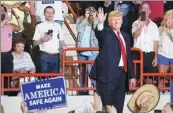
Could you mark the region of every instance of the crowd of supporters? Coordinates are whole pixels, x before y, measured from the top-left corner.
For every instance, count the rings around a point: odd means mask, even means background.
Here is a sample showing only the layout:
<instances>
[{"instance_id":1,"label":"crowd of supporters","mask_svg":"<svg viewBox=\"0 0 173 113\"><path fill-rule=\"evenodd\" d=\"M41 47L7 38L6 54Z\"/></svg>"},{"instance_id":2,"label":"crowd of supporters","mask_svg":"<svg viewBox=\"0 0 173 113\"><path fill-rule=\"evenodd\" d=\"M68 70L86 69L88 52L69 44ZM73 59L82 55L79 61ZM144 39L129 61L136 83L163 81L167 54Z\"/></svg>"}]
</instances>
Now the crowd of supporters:
<instances>
[{"instance_id":1,"label":"crowd of supporters","mask_svg":"<svg viewBox=\"0 0 173 113\"><path fill-rule=\"evenodd\" d=\"M1 73L28 73L32 74L37 73L60 73L61 64L61 60L60 58L62 49L68 48L64 41L63 31L62 26L63 22L62 1L50 1L44 0L42 1L18 2L11 4L5 2L1 4ZM76 22L77 38L76 46L81 48L86 47L99 47L98 41L95 35L94 30L99 22L97 16L97 8L103 7L105 14L117 9L123 13L123 23L120 29L132 36L131 37L131 47L139 48L143 52L144 58L143 69L144 73L153 73L157 72L164 73L168 72L173 73L173 2L169 1L150 1L146 2L138 1L94 1L90 2L78 2L80 6L79 17ZM95 60L99 51L81 51L77 53L78 60ZM90 72L92 65L88 64L84 64L79 66L82 70L79 86L82 87L87 87L85 74ZM5 76L4 81L4 87L7 88L9 83L11 87L19 87L19 84L24 81L22 78L10 78L10 82ZM163 87L169 83L171 78L167 77L165 82L163 82L163 77L158 86ZM136 79L140 79L140 66L136 65ZM109 113L116 113L115 108L108 106ZM139 59L139 53L133 53L133 59ZM80 92L81 95L89 94L86 90ZM28 46L33 45L32 56ZM16 95L16 93L7 92L6 95ZM97 85L93 79L92 84L94 88ZM23 17L17 13L19 11L23 12ZM107 20L103 26L109 26ZM97 94L94 98L99 98ZM156 83L159 79L155 79ZM170 108L168 104L166 108ZM35 21L36 26L33 26ZM29 19L32 22L28 22ZM165 113L171 113L170 111ZM15 22L11 21L15 20Z\"/></svg>"}]
</instances>

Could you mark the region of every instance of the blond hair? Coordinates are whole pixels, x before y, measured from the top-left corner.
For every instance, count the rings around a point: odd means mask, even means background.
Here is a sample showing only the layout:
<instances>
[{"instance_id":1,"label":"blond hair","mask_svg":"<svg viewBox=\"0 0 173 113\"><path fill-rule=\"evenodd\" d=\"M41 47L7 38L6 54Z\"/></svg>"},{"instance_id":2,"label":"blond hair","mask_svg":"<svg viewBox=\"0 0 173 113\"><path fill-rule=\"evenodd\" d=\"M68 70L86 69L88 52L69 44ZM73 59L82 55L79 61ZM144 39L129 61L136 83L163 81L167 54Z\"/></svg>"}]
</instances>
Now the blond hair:
<instances>
[{"instance_id":1,"label":"blond hair","mask_svg":"<svg viewBox=\"0 0 173 113\"><path fill-rule=\"evenodd\" d=\"M169 10L165 13L165 14L163 19L161 23L161 26L165 26L166 24L166 20L168 16L172 15L173 17L173 9Z\"/></svg>"},{"instance_id":2,"label":"blond hair","mask_svg":"<svg viewBox=\"0 0 173 113\"><path fill-rule=\"evenodd\" d=\"M108 23L112 17L123 17L123 13L120 11L111 11L108 16Z\"/></svg>"}]
</instances>

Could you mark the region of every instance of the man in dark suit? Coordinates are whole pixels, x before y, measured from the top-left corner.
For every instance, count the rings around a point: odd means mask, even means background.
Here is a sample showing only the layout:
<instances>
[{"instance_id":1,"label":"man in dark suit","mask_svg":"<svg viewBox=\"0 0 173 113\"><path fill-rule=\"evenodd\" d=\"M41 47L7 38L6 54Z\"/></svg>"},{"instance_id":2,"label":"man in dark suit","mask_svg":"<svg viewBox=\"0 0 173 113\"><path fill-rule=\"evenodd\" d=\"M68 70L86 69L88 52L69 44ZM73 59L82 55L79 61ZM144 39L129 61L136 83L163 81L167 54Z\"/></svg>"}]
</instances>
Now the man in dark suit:
<instances>
[{"instance_id":1,"label":"man in dark suit","mask_svg":"<svg viewBox=\"0 0 173 113\"><path fill-rule=\"evenodd\" d=\"M99 53L97 57L90 73L90 77L93 79L96 79L96 88L97 92L101 97L104 106L105 105L112 105L117 109L118 113L122 113L123 111L124 99L125 97L126 75L127 73L130 79L131 79L130 84L133 88L135 86L136 82L132 60L132 57L130 47L130 39L129 35L124 32L120 30L122 23L122 19L123 15L121 11L113 11L109 13L108 19L109 27L104 27L104 22L106 18L106 14L104 14L103 8L99 8L98 12L98 16L99 20L100 21L95 30L96 37L98 38L99 44Z\"/></svg>"}]
</instances>

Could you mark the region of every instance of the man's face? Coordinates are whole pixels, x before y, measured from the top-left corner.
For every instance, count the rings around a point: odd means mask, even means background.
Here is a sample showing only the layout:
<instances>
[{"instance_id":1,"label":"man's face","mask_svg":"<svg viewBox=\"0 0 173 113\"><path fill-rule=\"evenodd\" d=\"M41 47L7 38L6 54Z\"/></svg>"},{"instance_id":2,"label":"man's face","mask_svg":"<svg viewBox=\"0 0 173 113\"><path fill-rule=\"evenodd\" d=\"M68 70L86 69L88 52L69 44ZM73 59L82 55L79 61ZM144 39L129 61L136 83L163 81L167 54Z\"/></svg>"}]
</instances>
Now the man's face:
<instances>
[{"instance_id":1,"label":"man's face","mask_svg":"<svg viewBox=\"0 0 173 113\"><path fill-rule=\"evenodd\" d=\"M150 17L149 16L151 12L150 6L147 4L143 4L142 7L141 11L147 12L146 13L146 17Z\"/></svg>"},{"instance_id":2,"label":"man's face","mask_svg":"<svg viewBox=\"0 0 173 113\"><path fill-rule=\"evenodd\" d=\"M14 48L15 52L19 54L24 52L24 47L26 46L22 43L17 43Z\"/></svg>"},{"instance_id":3,"label":"man's face","mask_svg":"<svg viewBox=\"0 0 173 113\"><path fill-rule=\"evenodd\" d=\"M54 9L52 8L47 8L45 11L45 16L46 20L51 21L53 20L55 13Z\"/></svg>"},{"instance_id":4,"label":"man's face","mask_svg":"<svg viewBox=\"0 0 173 113\"><path fill-rule=\"evenodd\" d=\"M122 22L122 17L120 16L113 16L115 17L111 17L111 19L109 21L109 26L114 30L119 30L121 28Z\"/></svg>"},{"instance_id":5,"label":"man's face","mask_svg":"<svg viewBox=\"0 0 173 113\"><path fill-rule=\"evenodd\" d=\"M1 16L1 23L5 18L6 13L4 7L0 6Z\"/></svg>"}]
</instances>

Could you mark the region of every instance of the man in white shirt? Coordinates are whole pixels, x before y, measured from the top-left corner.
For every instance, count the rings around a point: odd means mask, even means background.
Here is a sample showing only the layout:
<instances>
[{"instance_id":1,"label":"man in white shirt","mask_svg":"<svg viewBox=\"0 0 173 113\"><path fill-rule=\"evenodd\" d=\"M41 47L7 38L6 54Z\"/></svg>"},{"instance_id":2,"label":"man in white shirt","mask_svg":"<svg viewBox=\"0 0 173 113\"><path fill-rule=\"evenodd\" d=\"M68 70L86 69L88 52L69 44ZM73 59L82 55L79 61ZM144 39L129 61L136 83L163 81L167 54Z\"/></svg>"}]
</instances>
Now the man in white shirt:
<instances>
[{"instance_id":1,"label":"man in white shirt","mask_svg":"<svg viewBox=\"0 0 173 113\"><path fill-rule=\"evenodd\" d=\"M60 67L60 65L59 50L61 46L63 48L67 46L65 44L64 41L63 33L61 27L58 23L54 22L53 17L54 19L55 12L54 8L52 6L48 6L44 9L45 21L37 25L36 28L35 33L33 38L33 42L35 46L39 45L41 53L41 72L45 72L43 73L50 72L57 72L58 74Z\"/></svg>"},{"instance_id":2,"label":"man in white shirt","mask_svg":"<svg viewBox=\"0 0 173 113\"><path fill-rule=\"evenodd\" d=\"M132 33L134 40L134 47L137 48L141 49L144 55L144 67L143 71L151 73L151 72L155 72L155 68L157 65L157 60L158 48L159 34L157 25L152 21L150 20L149 16L151 12L151 8L149 4L147 2L143 2L141 5L141 9L140 13L142 14L143 12L144 16L140 16L140 18L133 23L132 28ZM137 71L137 78L139 78L139 72L140 70L138 65L136 69ZM138 53L134 53L134 59L139 58L139 57Z\"/></svg>"}]
</instances>

